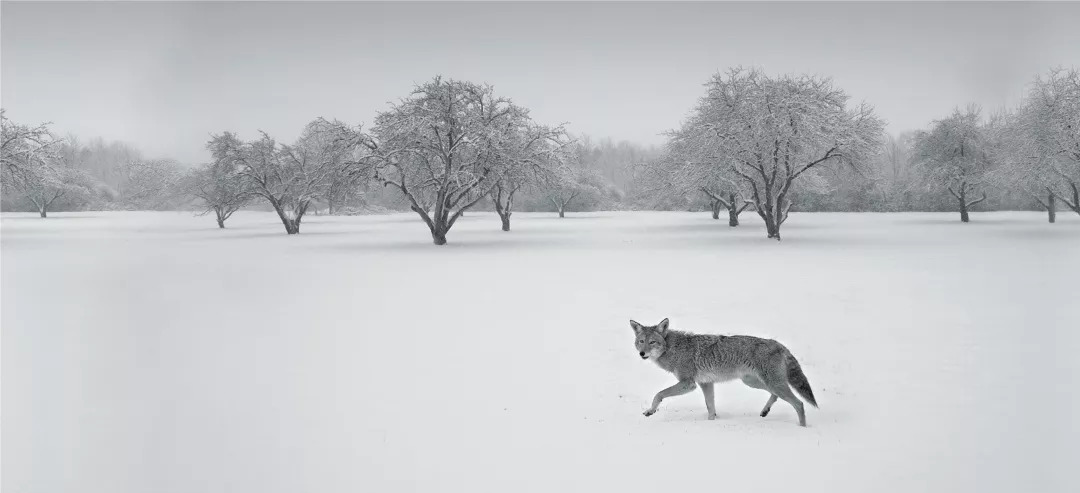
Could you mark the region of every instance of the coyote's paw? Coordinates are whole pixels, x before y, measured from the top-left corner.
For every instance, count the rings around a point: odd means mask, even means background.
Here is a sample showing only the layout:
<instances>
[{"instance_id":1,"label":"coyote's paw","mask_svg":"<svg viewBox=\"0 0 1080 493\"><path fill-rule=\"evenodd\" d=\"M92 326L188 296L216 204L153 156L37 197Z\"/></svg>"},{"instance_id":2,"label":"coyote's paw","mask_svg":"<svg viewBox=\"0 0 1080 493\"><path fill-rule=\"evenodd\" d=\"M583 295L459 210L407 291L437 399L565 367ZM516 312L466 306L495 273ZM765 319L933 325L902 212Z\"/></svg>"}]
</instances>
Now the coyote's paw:
<instances>
[{"instance_id":1,"label":"coyote's paw","mask_svg":"<svg viewBox=\"0 0 1080 493\"><path fill-rule=\"evenodd\" d=\"M643 415L647 417L652 415L658 410L654 408L649 408L651 409L648 409L643 412Z\"/></svg>"}]
</instances>

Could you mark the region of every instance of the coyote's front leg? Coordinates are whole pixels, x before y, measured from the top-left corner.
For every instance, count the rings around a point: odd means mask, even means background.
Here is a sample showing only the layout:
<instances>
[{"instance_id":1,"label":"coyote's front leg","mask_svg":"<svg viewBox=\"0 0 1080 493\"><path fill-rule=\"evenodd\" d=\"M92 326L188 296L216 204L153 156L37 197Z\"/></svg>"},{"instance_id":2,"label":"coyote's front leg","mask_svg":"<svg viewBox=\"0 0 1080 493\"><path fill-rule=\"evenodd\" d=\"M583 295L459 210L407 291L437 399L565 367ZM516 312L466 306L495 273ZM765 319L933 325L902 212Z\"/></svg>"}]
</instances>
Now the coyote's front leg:
<instances>
[{"instance_id":1,"label":"coyote's front leg","mask_svg":"<svg viewBox=\"0 0 1080 493\"><path fill-rule=\"evenodd\" d=\"M646 416L650 416L656 412L660 403L666 398L685 394L693 391L696 387L696 383L692 380L682 380L676 384L657 393L652 402L652 406L643 413Z\"/></svg>"}]
</instances>

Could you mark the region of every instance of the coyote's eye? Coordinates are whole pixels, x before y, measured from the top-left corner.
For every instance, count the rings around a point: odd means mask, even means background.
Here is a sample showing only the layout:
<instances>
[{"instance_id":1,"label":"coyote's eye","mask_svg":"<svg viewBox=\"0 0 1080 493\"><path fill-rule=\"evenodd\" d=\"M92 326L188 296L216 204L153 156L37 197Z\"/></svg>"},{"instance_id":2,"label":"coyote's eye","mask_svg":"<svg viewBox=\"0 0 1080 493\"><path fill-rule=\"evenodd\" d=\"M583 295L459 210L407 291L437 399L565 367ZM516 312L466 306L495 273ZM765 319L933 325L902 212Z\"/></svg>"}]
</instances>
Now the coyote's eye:
<instances>
[{"instance_id":1,"label":"coyote's eye","mask_svg":"<svg viewBox=\"0 0 1080 493\"><path fill-rule=\"evenodd\" d=\"M653 345L659 345L659 342L657 341L651 341L650 344Z\"/></svg>"},{"instance_id":2,"label":"coyote's eye","mask_svg":"<svg viewBox=\"0 0 1080 493\"><path fill-rule=\"evenodd\" d=\"M637 340L638 344L642 344L645 342L642 340L638 340L638 342Z\"/></svg>"}]
</instances>

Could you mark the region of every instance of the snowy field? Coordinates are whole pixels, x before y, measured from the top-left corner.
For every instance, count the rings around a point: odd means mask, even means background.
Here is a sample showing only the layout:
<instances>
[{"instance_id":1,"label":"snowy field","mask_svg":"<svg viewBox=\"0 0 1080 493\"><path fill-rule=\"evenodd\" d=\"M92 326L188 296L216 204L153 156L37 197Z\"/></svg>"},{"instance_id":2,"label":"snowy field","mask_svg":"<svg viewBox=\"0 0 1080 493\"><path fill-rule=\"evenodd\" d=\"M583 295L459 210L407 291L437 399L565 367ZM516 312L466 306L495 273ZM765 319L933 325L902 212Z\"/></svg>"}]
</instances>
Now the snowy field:
<instances>
[{"instance_id":1,"label":"snowy field","mask_svg":"<svg viewBox=\"0 0 1080 493\"><path fill-rule=\"evenodd\" d=\"M446 247L436 247L416 216L305 217L300 236L287 236L272 213L240 212L220 231L211 218L182 213L58 213L43 221L34 215L2 215L2 488L4 492L229 492L808 491L812 492L917 491L1068 491L1074 487L1080 440L1080 217L1066 211L1050 226L1042 213L974 213L972 224L960 224L956 214L791 214L780 244L766 239L760 221L749 212L736 230L701 213L664 213L514 214L513 232L502 233L493 214L470 213L453 228ZM667 316L675 329L775 337L801 360L822 409L808 408L808 428L799 428L793 409L780 401L765 420L757 416L768 395L735 382L717 386L718 420L708 422L700 391L670 399L650 418L641 416L653 395L675 379L637 356L628 318L652 325Z\"/></svg>"}]
</instances>

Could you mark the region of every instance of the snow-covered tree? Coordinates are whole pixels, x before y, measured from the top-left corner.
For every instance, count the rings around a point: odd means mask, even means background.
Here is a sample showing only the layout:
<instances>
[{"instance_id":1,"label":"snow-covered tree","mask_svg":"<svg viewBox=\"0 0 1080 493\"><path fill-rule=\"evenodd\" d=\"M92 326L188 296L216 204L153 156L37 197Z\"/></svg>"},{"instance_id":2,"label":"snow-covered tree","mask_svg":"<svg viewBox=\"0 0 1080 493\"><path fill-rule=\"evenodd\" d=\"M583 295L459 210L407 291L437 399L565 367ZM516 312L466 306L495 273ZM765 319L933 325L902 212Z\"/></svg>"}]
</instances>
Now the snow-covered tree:
<instances>
[{"instance_id":1,"label":"snow-covered tree","mask_svg":"<svg viewBox=\"0 0 1080 493\"><path fill-rule=\"evenodd\" d=\"M574 199L585 193L595 193L595 188L580 177L580 174L564 174L546 182L544 187L546 195L555 207L558 213L558 218L565 218L565 211Z\"/></svg>"},{"instance_id":2,"label":"snow-covered tree","mask_svg":"<svg viewBox=\"0 0 1080 493\"><path fill-rule=\"evenodd\" d=\"M981 110L975 106L969 106L965 111L957 109L949 118L935 121L931 130L918 133L914 139L912 161L921 168L929 186L947 190L957 202L962 222L969 222L969 209L986 199L985 187L991 170L990 147L986 130L981 123Z\"/></svg>"},{"instance_id":3,"label":"snow-covered tree","mask_svg":"<svg viewBox=\"0 0 1080 493\"><path fill-rule=\"evenodd\" d=\"M16 123L8 119L4 111L0 108L0 139L2 143L0 150L0 179L5 193L12 193L31 202L42 218L46 218L50 208L58 199L80 195L88 195L90 190L90 179L78 166L76 156L64 150L69 143L55 137L49 130L47 123L32 127Z\"/></svg>"},{"instance_id":4,"label":"snow-covered tree","mask_svg":"<svg viewBox=\"0 0 1080 493\"><path fill-rule=\"evenodd\" d=\"M359 196L364 183L368 177L352 173L339 171L332 174L328 177L327 185L324 194L320 197L321 201L326 203L328 214L333 215L338 213L341 207L347 203L352 199Z\"/></svg>"},{"instance_id":5,"label":"snow-covered tree","mask_svg":"<svg viewBox=\"0 0 1080 493\"><path fill-rule=\"evenodd\" d=\"M122 178L118 185L119 205L128 210L173 210L183 198L184 194L182 182L185 172L177 161L166 159L141 159L128 162L121 168Z\"/></svg>"},{"instance_id":6,"label":"snow-covered tree","mask_svg":"<svg viewBox=\"0 0 1080 493\"><path fill-rule=\"evenodd\" d=\"M229 159L211 162L190 172L187 179L189 193L199 199L206 213L213 212L219 228L225 228L225 221L250 201L253 196L249 182L243 175L238 167Z\"/></svg>"},{"instance_id":7,"label":"snow-covered tree","mask_svg":"<svg viewBox=\"0 0 1080 493\"><path fill-rule=\"evenodd\" d=\"M565 131L561 126L552 128L522 120L508 128L500 146L498 178L489 194L496 212L500 218L503 231L510 231L510 219L513 212L514 200L517 193L527 187L537 187L556 179L565 165L565 150L569 144Z\"/></svg>"},{"instance_id":8,"label":"snow-covered tree","mask_svg":"<svg viewBox=\"0 0 1080 493\"><path fill-rule=\"evenodd\" d=\"M1052 189L1054 178L1043 161L1044 157L1038 150L1034 141L1030 138L1028 114L1023 106L1017 111L1006 111L993 115L985 128L987 138L989 153L996 166L987 173L987 181L993 185L1005 190L1019 192L1031 198L1048 212L1048 221L1053 224L1056 220L1056 198Z\"/></svg>"},{"instance_id":9,"label":"snow-covered tree","mask_svg":"<svg viewBox=\"0 0 1080 493\"><path fill-rule=\"evenodd\" d=\"M780 239L780 227L786 219L791 205L790 195L797 180L803 181L828 165L860 166L880 148L883 125L866 103L849 109L847 105L849 97L829 79L806 75L770 77L758 70L734 69L725 74L717 74L706 84L707 94L700 101L683 130L689 138L707 139L717 155L712 165L726 168L749 193L749 199L765 223L768 237Z\"/></svg>"},{"instance_id":10,"label":"snow-covered tree","mask_svg":"<svg viewBox=\"0 0 1080 493\"><path fill-rule=\"evenodd\" d=\"M90 194L92 183L90 177L79 168L76 160L63 151L64 143L58 140L46 144L32 151L12 156L10 161L3 166L2 180L5 191L22 197L29 201L39 213L41 218L46 218L50 209L57 200L83 198ZM43 137L41 142L46 143Z\"/></svg>"},{"instance_id":11,"label":"snow-covered tree","mask_svg":"<svg viewBox=\"0 0 1080 493\"><path fill-rule=\"evenodd\" d=\"M370 162L365 159L368 154L368 148L360 142L368 142L371 138L361 133L359 128L347 130L357 143L346 149L341 149L342 153L336 158L340 160L340 165L334 166L327 177L325 190L320 199L327 205L327 213L331 215L337 214L344 207L348 207L350 203L364 203L364 198L372 181ZM340 135L345 135L345 130L341 129Z\"/></svg>"},{"instance_id":12,"label":"snow-covered tree","mask_svg":"<svg viewBox=\"0 0 1080 493\"><path fill-rule=\"evenodd\" d=\"M320 118L308 124L295 144L291 145L280 144L264 132L256 141L244 142L229 132L214 136L207 145L215 161L236 168L247 181L251 193L264 199L272 206L282 222L287 234L298 234L303 217L313 200L325 195L333 175L344 170L352 172L363 164L356 158L359 146L364 138L360 130L340 122Z\"/></svg>"},{"instance_id":13,"label":"snow-covered tree","mask_svg":"<svg viewBox=\"0 0 1080 493\"><path fill-rule=\"evenodd\" d=\"M33 171L24 168L40 166L50 156L55 153L56 149L60 142L50 131L47 123L31 126L20 124L9 119L6 114L6 110L0 108L0 165L6 175L14 177L24 172L33 173Z\"/></svg>"},{"instance_id":14,"label":"snow-covered tree","mask_svg":"<svg viewBox=\"0 0 1080 493\"><path fill-rule=\"evenodd\" d=\"M1076 70L1054 69L1033 83L1027 99L1019 111L1016 128L1021 147L1013 164L1019 167L1025 183L1041 187L1046 192L1047 202L1042 205L1052 212L1055 199L1059 200L1076 213L1080 214L1080 73Z\"/></svg>"},{"instance_id":15,"label":"snow-covered tree","mask_svg":"<svg viewBox=\"0 0 1080 493\"><path fill-rule=\"evenodd\" d=\"M565 166L560 167L555 175L551 176L541 184L542 191L555 208L560 218L565 218L565 213L575 201L580 202L584 201L597 202L603 195L603 179L596 170L587 167L587 162L580 158L583 147L577 146L576 153L578 157L571 157Z\"/></svg>"},{"instance_id":16,"label":"snow-covered tree","mask_svg":"<svg viewBox=\"0 0 1080 493\"><path fill-rule=\"evenodd\" d=\"M491 86L437 77L416 87L409 96L376 116L369 147L377 181L402 193L408 200L411 208L426 224L436 245L445 245L447 234L462 213L490 194L498 184L503 170L502 155L508 138L507 131L528 120L527 112L506 98L496 96Z\"/></svg>"},{"instance_id":17,"label":"snow-covered tree","mask_svg":"<svg viewBox=\"0 0 1080 493\"><path fill-rule=\"evenodd\" d=\"M669 140L665 149L666 153L663 159L657 162L662 168L658 171L667 178L663 181L671 190L702 193L707 197L713 219L719 219L720 211L727 210L730 228L739 225L739 216L752 202L746 199L749 195L747 185L734 171L736 167L731 163L724 163L730 159L721 145L722 141L715 139L712 133L698 131L701 127L699 122L692 120L685 124L683 128L668 133Z\"/></svg>"}]
</instances>

